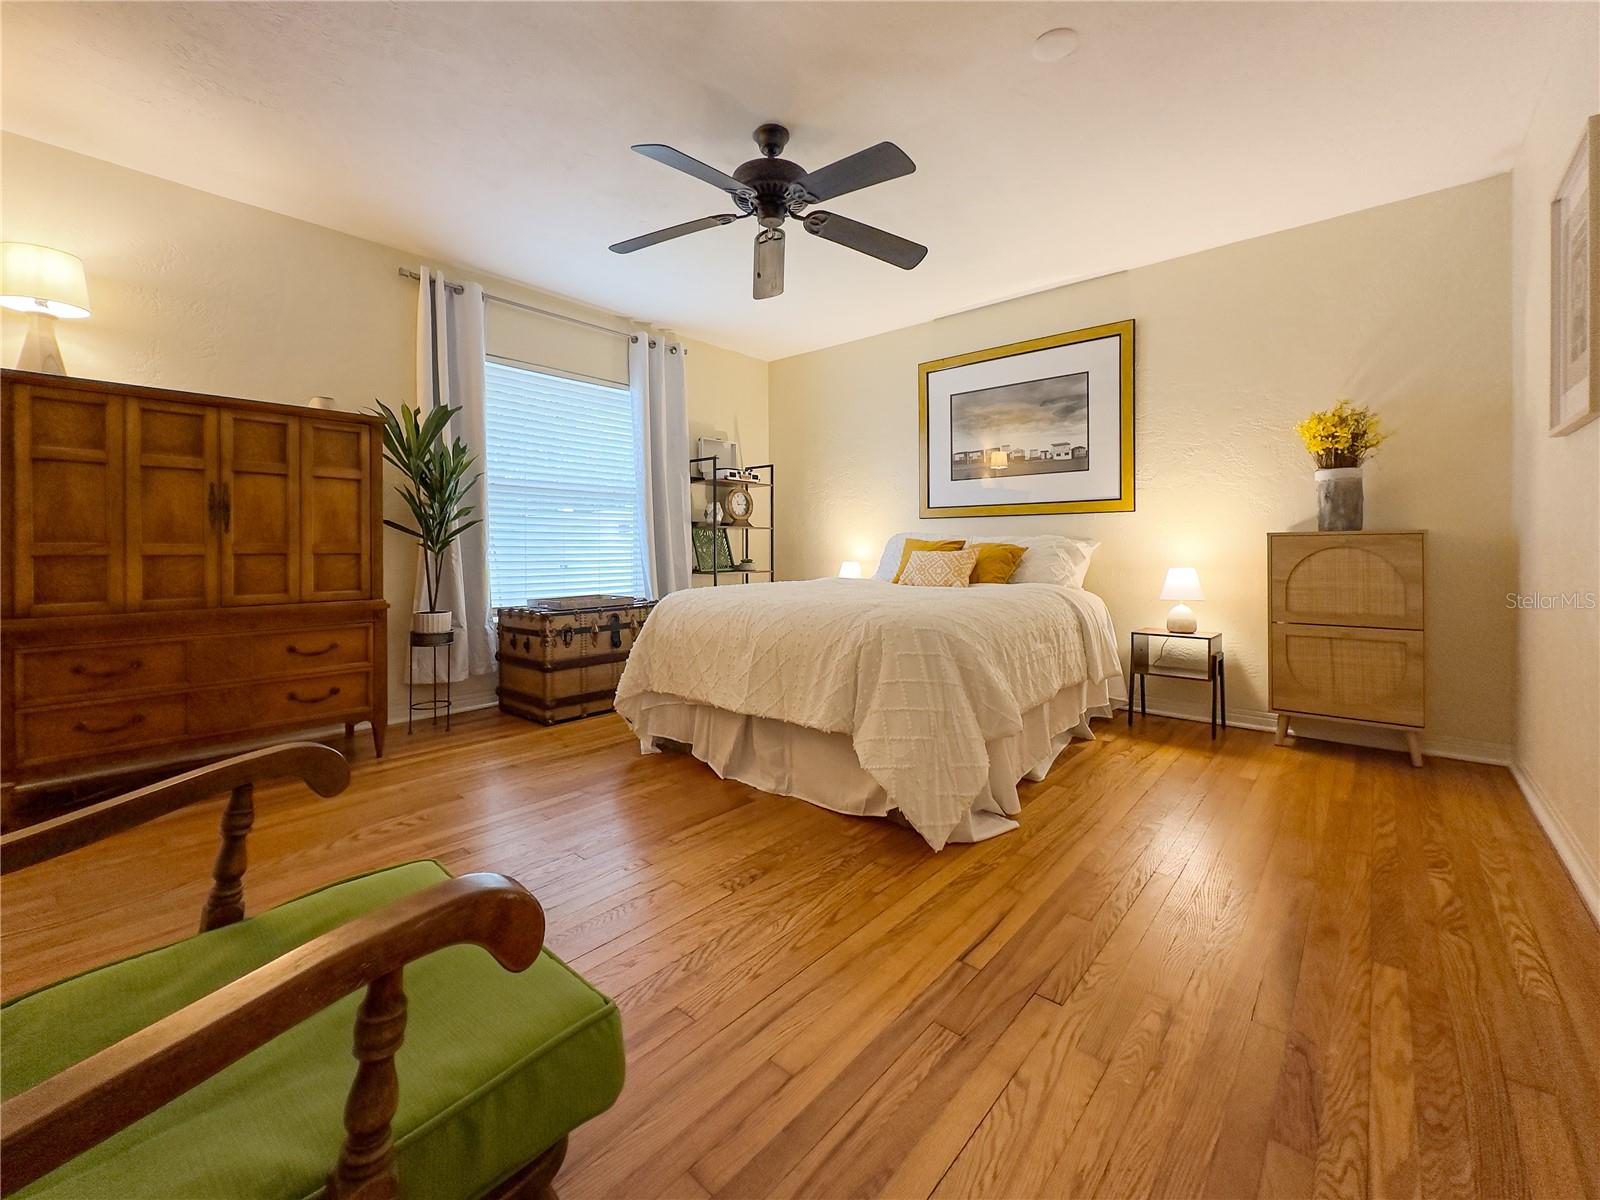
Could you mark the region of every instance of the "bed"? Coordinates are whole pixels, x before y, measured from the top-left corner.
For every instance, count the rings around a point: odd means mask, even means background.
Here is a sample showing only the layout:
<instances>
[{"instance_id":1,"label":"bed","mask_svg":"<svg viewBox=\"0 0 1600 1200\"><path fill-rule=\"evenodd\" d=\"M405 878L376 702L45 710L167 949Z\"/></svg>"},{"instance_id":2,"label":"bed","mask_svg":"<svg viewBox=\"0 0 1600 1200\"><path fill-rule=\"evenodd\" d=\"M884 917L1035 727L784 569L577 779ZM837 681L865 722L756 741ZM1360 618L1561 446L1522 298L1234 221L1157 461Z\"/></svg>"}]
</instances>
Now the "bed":
<instances>
[{"instance_id":1,"label":"bed","mask_svg":"<svg viewBox=\"0 0 1600 1200\"><path fill-rule=\"evenodd\" d=\"M1089 717L1110 715L1108 681L1121 674L1114 630L1104 601L1075 582L1016 582L957 588L909 587L877 578L781 582L676 592L660 601L629 656L615 703L648 754L668 742L683 746L725 778L857 816L901 815L937 852L949 842L982 840L1017 827L1019 779L1040 779L1073 737L1090 738ZM899 559L893 540L884 555L891 565Z\"/></svg>"}]
</instances>

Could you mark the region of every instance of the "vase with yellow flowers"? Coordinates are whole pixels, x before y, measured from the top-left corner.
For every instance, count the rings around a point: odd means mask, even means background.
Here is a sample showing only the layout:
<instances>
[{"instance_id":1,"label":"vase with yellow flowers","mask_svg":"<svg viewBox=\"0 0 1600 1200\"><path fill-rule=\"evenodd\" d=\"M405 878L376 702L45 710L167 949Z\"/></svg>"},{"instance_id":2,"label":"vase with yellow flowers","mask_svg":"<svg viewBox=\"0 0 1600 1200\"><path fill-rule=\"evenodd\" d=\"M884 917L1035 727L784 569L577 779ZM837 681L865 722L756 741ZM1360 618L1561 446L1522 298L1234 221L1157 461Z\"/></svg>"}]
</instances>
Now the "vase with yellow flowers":
<instances>
[{"instance_id":1,"label":"vase with yellow flowers","mask_svg":"<svg viewBox=\"0 0 1600 1200\"><path fill-rule=\"evenodd\" d=\"M1364 510L1362 467L1365 459L1375 452L1388 436L1369 407L1353 405L1348 399L1340 399L1331 409L1315 412L1296 425L1296 431L1317 464L1315 475L1318 505L1318 530L1323 531L1359 531L1363 528Z\"/></svg>"}]
</instances>

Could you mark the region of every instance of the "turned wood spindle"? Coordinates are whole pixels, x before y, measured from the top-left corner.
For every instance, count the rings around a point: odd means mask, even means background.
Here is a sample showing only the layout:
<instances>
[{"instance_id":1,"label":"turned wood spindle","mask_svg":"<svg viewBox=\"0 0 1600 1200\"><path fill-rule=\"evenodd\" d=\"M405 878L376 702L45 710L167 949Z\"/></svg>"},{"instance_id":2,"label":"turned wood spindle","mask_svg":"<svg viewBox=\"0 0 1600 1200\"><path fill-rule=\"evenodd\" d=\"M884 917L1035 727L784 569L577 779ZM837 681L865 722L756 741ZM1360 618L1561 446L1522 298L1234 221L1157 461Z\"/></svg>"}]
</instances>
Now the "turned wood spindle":
<instances>
[{"instance_id":1,"label":"turned wood spindle","mask_svg":"<svg viewBox=\"0 0 1600 1200\"><path fill-rule=\"evenodd\" d=\"M395 1174L391 1124L398 1102L398 1078L393 1059L404 1038L406 1003L400 968L374 979L358 1012L354 1038L354 1053L360 1064L345 1107L346 1136L336 1168L330 1178L326 1194L329 1200L358 1197L362 1200L380 1200L398 1195L398 1182Z\"/></svg>"},{"instance_id":2,"label":"turned wood spindle","mask_svg":"<svg viewBox=\"0 0 1600 1200\"><path fill-rule=\"evenodd\" d=\"M204 906L200 928L202 933L243 919L243 878L247 864L247 836L254 822L253 784L245 783L234 788L221 817L221 839L213 871L213 886Z\"/></svg>"}]
</instances>

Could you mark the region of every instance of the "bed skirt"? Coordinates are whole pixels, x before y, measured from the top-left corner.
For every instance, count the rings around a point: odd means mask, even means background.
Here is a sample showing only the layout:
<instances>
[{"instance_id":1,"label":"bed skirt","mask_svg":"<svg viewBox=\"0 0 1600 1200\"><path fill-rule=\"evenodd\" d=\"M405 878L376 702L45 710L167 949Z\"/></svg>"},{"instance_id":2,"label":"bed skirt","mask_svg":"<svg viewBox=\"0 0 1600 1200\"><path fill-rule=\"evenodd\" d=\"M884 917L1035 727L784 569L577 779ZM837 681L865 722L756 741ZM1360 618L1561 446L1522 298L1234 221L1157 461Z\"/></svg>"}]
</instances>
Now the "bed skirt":
<instances>
[{"instance_id":1,"label":"bed skirt","mask_svg":"<svg viewBox=\"0 0 1600 1200\"><path fill-rule=\"evenodd\" d=\"M648 691L631 698L625 714L646 754L659 752L660 743L678 743L720 775L773 794L795 797L845 815L886 817L896 809L882 785L861 766L849 735L811 729L775 719L751 716ZM947 840L951 842L979 842L1016 828L1020 805L1016 786L1021 779L1042 780L1060 753L1075 738L1092 740L1089 718L1111 716L1107 680L1070 686L1023 715L1021 732L986 743L990 765L987 785Z\"/></svg>"}]
</instances>

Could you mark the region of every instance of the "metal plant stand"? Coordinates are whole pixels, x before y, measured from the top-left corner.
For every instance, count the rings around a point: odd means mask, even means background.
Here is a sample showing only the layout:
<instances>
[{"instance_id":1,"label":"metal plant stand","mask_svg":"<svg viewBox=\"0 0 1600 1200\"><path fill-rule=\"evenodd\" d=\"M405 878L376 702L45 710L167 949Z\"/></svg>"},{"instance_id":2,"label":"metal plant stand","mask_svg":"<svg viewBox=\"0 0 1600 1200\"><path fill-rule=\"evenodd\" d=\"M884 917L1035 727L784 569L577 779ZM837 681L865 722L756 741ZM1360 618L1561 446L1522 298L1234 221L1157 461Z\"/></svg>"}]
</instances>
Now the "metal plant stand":
<instances>
[{"instance_id":1,"label":"metal plant stand","mask_svg":"<svg viewBox=\"0 0 1600 1200\"><path fill-rule=\"evenodd\" d=\"M446 733L450 731L451 710L452 706L448 649L454 641L454 630L437 633L424 633L413 630L410 634L410 658L408 674L408 708L407 731L409 735L413 730L413 714L418 711L429 712L432 725L437 725L440 712L444 712ZM427 648L431 656L431 677L429 698L417 701L415 675L416 653L419 648ZM443 699L439 694L439 654L441 647L447 651Z\"/></svg>"}]
</instances>

